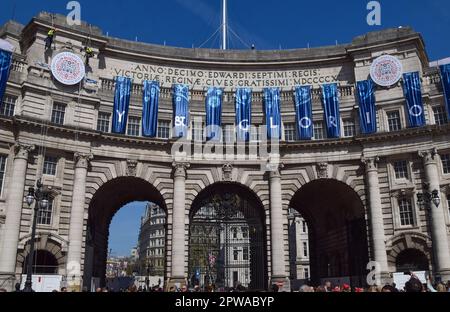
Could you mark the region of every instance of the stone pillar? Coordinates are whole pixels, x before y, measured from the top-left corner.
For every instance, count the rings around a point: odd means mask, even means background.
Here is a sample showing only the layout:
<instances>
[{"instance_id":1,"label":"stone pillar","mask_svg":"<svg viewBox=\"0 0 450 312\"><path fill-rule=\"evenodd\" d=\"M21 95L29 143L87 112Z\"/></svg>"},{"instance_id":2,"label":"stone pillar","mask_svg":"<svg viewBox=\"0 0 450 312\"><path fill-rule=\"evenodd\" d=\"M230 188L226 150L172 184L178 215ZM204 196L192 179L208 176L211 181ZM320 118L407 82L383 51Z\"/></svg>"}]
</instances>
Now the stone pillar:
<instances>
[{"instance_id":1,"label":"stone pillar","mask_svg":"<svg viewBox=\"0 0 450 312\"><path fill-rule=\"evenodd\" d=\"M284 243L283 222L283 215L281 191L281 179L280 168L283 166L279 166L274 170L270 171L270 213L271 235L271 255L272 269L271 284L275 283L282 287L281 289L285 291L290 291L290 286L288 276L286 271Z\"/></svg>"},{"instance_id":2,"label":"stone pillar","mask_svg":"<svg viewBox=\"0 0 450 312\"><path fill-rule=\"evenodd\" d=\"M0 285L8 290L14 290L17 251L18 245L22 207L25 199L24 194L27 166L29 153L34 150L35 146L18 143L14 146L15 156L12 168L10 184L9 183L6 202L7 206L6 213L6 218L3 231L1 248L0 253Z\"/></svg>"},{"instance_id":3,"label":"stone pillar","mask_svg":"<svg viewBox=\"0 0 450 312\"><path fill-rule=\"evenodd\" d=\"M434 262L435 266L434 270L437 276L441 278L444 282L450 280L450 255L447 231L444 215L443 205L436 206L431 200L430 204L431 229L432 237L432 243L434 255ZM436 190L438 191L439 198L441 198L440 191L440 179L439 172L436 160L437 153L436 150L429 150L427 151L420 151L418 156L422 157L424 166L425 172L429 192Z\"/></svg>"},{"instance_id":4,"label":"stone pillar","mask_svg":"<svg viewBox=\"0 0 450 312\"><path fill-rule=\"evenodd\" d=\"M82 255L83 229L85 207L86 195L86 181L88 165L93 156L90 154L75 153L75 167L71 209L69 235L69 242L66 266L66 273L68 285L68 289L77 291L81 291L82 283L81 267Z\"/></svg>"},{"instance_id":5,"label":"stone pillar","mask_svg":"<svg viewBox=\"0 0 450 312\"><path fill-rule=\"evenodd\" d=\"M386 248L386 242L381 201L378 173L378 163L379 159L378 157L368 158L363 157L362 161L365 165L366 178L367 194L369 198L369 209L371 232L372 235L371 240L373 249L372 260L378 263L381 275L381 279L379 283L384 284L390 282Z\"/></svg>"},{"instance_id":6,"label":"stone pillar","mask_svg":"<svg viewBox=\"0 0 450 312\"><path fill-rule=\"evenodd\" d=\"M171 274L170 285L179 284L180 287L186 283L185 276L185 244L186 240L185 233L185 219L186 191L185 187L186 171L190 164L178 162L173 164L174 170L173 178L174 180L174 185L172 223L172 243Z\"/></svg>"}]
</instances>

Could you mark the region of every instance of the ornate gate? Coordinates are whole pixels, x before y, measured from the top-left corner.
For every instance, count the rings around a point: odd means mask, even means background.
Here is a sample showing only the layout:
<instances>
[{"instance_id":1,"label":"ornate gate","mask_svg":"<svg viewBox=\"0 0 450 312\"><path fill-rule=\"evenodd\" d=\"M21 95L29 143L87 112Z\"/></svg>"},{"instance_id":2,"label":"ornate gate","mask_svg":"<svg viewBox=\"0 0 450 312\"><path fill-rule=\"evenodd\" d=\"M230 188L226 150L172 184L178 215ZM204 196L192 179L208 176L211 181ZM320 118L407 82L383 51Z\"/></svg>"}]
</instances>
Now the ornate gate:
<instances>
[{"instance_id":1,"label":"ornate gate","mask_svg":"<svg viewBox=\"0 0 450 312\"><path fill-rule=\"evenodd\" d=\"M264 228L263 224L262 211L258 211L249 201L236 194L230 193L213 195L200 203L200 207L191 218L189 245L189 281L191 286L197 285L204 289L211 288L219 290L225 290L229 288L246 289L266 289L267 274L266 265Z\"/></svg>"}]
</instances>

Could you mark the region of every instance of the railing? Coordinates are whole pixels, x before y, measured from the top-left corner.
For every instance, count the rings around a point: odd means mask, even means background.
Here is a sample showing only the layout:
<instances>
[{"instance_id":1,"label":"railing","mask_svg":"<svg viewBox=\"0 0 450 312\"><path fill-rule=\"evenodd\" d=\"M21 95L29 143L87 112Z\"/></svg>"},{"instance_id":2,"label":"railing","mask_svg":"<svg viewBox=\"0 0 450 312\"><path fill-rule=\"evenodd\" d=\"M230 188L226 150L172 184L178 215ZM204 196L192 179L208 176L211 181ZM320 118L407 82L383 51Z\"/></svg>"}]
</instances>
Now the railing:
<instances>
[{"instance_id":1,"label":"railing","mask_svg":"<svg viewBox=\"0 0 450 312\"><path fill-rule=\"evenodd\" d=\"M26 71L27 67L27 63L23 61L17 59L13 59L11 66L11 70L16 72L20 72L21 73Z\"/></svg>"}]
</instances>

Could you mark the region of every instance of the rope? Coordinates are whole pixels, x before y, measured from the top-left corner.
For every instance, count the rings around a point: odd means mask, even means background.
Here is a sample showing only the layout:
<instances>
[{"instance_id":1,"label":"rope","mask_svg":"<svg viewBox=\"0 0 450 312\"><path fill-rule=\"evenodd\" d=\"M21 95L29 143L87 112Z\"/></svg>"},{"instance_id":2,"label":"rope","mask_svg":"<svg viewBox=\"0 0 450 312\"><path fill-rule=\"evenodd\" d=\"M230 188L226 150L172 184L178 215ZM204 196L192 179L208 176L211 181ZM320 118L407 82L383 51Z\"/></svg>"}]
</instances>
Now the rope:
<instances>
[{"instance_id":1,"label":"rope","mask_svg":"<svg viewBox=\"0 0 450 312\"><path fill-rule=\"evenodd\" d=\"M222 25L212 34L212 35L199 46L199 48L201 48L216 35L221 29Z\"/></svg>"},{"instance_id":2,"label":"rope","mask_svg":"<svg viewBox=\"0 0 450 312\"><path fill-rule=\"evenodd\" d=\"M229 29L230 33L232 33L242 44L248 48L251 48L251 46L245 42L243 40L240 36L237 35L237 32L236 34L230 26ZM230 39L231 41L231 37L230 35Z\"/></svg>"}]
</instances>

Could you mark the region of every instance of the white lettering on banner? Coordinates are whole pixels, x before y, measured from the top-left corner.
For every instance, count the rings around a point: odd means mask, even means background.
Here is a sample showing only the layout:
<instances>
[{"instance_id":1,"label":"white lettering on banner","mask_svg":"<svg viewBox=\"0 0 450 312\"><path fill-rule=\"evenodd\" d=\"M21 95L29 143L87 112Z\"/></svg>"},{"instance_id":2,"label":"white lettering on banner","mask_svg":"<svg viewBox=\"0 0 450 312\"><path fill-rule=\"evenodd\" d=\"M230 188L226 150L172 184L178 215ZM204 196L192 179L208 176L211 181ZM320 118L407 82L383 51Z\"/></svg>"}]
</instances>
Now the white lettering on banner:
<instances>
[{"instance_id":1,"label":"white lettering on banner","mask_svg":"<svg viewBox=\"0 0 450 312\"><path fill-rule=\"evenodd\" d=\"M413 117L418 117L422 115L423 111L422 107L418 105L413 105L415 106L412 106L409 110L410 115L415 116Z\"/></svg>"},{"instance_id":2,"label":"white lettering on banner","mask_svg":"<svg viewBox=\"0 0 450 312\"><path fill-rule=\"evenodd\" d=\"M306 129L311 127L312 123L311 119L307 117L304 117L300 119L299 122L300 127Z\"/></svg>"},{"instance_id":3,"label":"white lettering on banner","mask_svg":"<svg viewBox=\"0 0 450 312\"><path fill-rule=\"evenodd\" d=\"M118 122L121 123L122 123L122 118L125 113L125 111L119 112L121 111L117 110L117 115L118 113L119 118Z\"/></svg>"},{"instance_id":4,"label":"white lettering on banner","mask_svg":"<svg viewBox=\"0 0 450 312\"><path fill-rule=\"evenodd\" d=\"M371 120L372 121L370 117L370 113L368 111L366 114L366 122L367 124L371 124Z\"/></svg>"},{"instance_id":5,"label":"white lettering on banner","mask_svg":"<svg viewBox=\"0 0 450 312\"><path fill-rule=\"evenodd\" d=\"M175 126L179 127L182 126L186 126L185 122L186 118L187 117L181 116L175 116Z\"/></svg>"},{"instance_id":6,"label":"white lettering on banner","mask_svg":"<svg viewBox=\"0 0 450 312\"><path fill-rule=\"evenodd\" d=\"M270 128L272 129L276 129L280 126L278 125L274 125L273 122L273 117L270 117Z\"/></svg>"},{"instance_id":7,"label":"white lettering on banner","mask_svg":"<svg viewBox=\"0 0 450 312\"><path fill-rule=\"evenodd\" d=\"M249 124L248 120L245 119L243 120L239 123L239 129L245 131L249 131Z\"/></svg>"},{"instance_id":8,"label":"white lettering on banner","mask_svg":"<svg viewBox=\"0 0 450 312\"><path fill-rule=\"evenodd\" d=\"M329 123L333 126L337 128L337 125L335 116L329 116Z\"/></svg>"}]
</instances>

